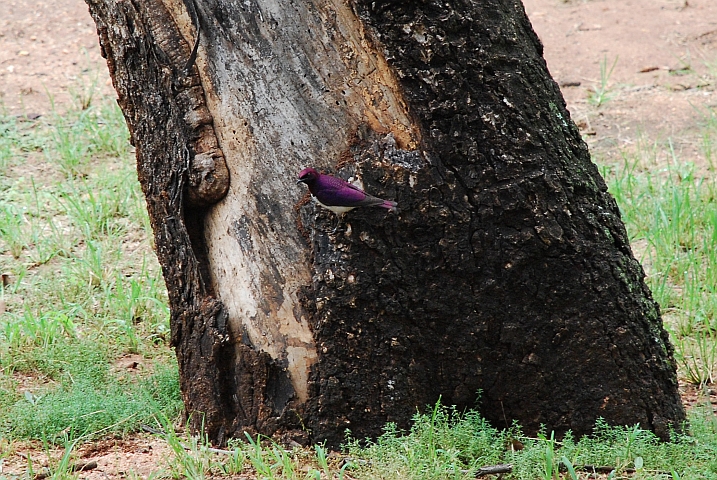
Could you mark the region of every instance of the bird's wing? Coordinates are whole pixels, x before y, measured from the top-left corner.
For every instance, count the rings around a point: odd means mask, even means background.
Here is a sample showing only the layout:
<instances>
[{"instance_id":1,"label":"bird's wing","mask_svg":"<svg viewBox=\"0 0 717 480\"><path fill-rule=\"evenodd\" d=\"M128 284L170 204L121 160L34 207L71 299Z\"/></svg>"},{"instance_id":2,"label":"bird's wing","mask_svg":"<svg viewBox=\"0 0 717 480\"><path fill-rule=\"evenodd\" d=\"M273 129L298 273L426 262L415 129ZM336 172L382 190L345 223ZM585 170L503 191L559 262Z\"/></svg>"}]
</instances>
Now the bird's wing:
<instances>
[{"instance_id":1,"label":"bird's wing","mask_svg":"<svg viewBox=\"0 0 717 480\"><path fill-rule=\"evenodd\" d=\"M358 195L354 196L357 198L357 202L350 206L367 206L382 205L385 201L382 199L371 195L367 193L361 189L357 186L348 182L338 179L343 183L345 187L348 187L360 193L364 198L358 199Z\"/></svg>"},{"instance_id":2,"label":"bird's wing","mask_svg":"<svg viewBox=\"0 0 717 480\"><path fill-rule=\"evenodd\" d=\"M314 196L323 204L329 206L341 206L350 207L369 206L382 204L383 201L367 194L358 187L341 179L327 175L322 175L318 181L315 189Z\"/></svg>"}]
</instances>

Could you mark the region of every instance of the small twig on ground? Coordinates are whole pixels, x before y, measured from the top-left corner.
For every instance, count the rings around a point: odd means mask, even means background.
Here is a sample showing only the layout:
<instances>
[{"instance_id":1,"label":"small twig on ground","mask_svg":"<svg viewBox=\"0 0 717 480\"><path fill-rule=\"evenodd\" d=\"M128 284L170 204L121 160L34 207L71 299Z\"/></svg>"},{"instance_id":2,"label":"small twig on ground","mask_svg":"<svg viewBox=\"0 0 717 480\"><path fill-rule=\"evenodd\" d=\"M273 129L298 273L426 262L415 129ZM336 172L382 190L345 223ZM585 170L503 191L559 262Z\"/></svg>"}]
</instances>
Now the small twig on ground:
<instances>
[{"instance_id":1,"label":"small twig on ground","mask_svg":"<svg viewBox=\"0 0 717 480\"><path fill-rule=\"evenodd\" d=\"M603 473L608 474L613 471L617 470L617 467L611 466L602 466L586 465L581 466L575 466L575 470L582 470L586 472L594 473ZM631 474L636 472L635 468L624 468L620 470L625 473Z\"/></svg>"},{"instance_id":2,"label":"small twig on ground","mask_svg":"<svg viewBox=\"0 0 717 480\"><path fill-rule=\"evenodd\" d=\"M477 478L486 475L498 474L507 473L511 473L513 469L512 464L498 464L500 465L484 466L479 469L474 476Z\"/></svg>"},{"instance_id":3,"label":"small twig on ground","mask_svg":"<svg viewBox=\"0 0 717 480\"><path fill-rule=\"evenodd\" d=\"M614 466L604 466L584 465L581 466L574 466L575 469L590 473L597 473L608 474L619 469ZM671 477L672 473L671 472L655 470L642 469L641 471ZM633 474L637 472L637 469L625 467L618 470L623 473L629 474ZM563 467L561 464L561 471L563 471Z\"/></svg>"},{"instance_id":4,"label":"small twig on ground","mask_svg":"<svg viewBox=\"0 0 717 480\"><path fill-rule=\"evenodd\" d=\"M72 472L87 471L92 470L97 468L98 466L97 462L93 460L88 462L80 462L73 465L69 468ZM43 468L41 472L37 473L33 478L35 480L41 480L52 476L52 472L47 468Z\"/></svg>"}]
</instances>

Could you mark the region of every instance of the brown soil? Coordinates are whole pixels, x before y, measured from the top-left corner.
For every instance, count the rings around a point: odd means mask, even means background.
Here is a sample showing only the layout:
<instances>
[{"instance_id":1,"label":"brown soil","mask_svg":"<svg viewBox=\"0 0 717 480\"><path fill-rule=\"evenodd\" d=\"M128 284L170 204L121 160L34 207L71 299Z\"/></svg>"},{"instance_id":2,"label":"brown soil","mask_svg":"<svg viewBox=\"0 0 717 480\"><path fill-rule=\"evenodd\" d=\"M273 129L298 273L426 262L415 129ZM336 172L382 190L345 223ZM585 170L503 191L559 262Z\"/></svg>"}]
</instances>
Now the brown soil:
<instances>
[{"instance_id":1,"label":"brown soil","mask_svg":"<svg viewBox=\"0 0 717 480\"><path fill-rule=\"evenodd\" d=\"M703 159L699 149L699 126L706 107L717 107L715 84L717 76L717 2L713 0L524 0L527 11L545 47L545 57L555 79L560 84L572 115L596 155L610 158L620 149L630 148L642 139L652 142L672 138L682 158L699 164ZM53 98L55 107L61 111L91 94L112 96L111 82L100 54L94 25L82 0L4 0L0 20L0 105L10 114L32 116L51 113ZM83 446L76 451L78 462L97 461L97 467L80 475L84 478L121 478L134 474L140 477L166 467L164 459L170 452L164 442L145 434L128 439L108 439ZM39 465L47 461L39 447L2 444L0 448L16 449L0 465L0 474L19 474L26 469L28 450ZM599 107L589 101L590 92L601 83L600 63L604 61L608 69L617 60L607 84L610 98ZM709 398L693 387L683 386L685 405L715 405L717 400L713 390ZM120 370L130 371L143 368L142 361L126 356L115 367Z\"/></svg>"},{"instance_id":2,"label":"brown soil","mask_svg":"<svg viewBox=\"0 0 717 480\"><path fill-rule=\"evenodd\" d=\"M152 473L164 473L163 478L171 477L168 461L172 452L166 442L150 435L136 434L132 438L120 439L110 438L84 444L76 448L72 457L72 463L79 472L81 478L92 480L105 480L109 478L146 478ZM65 451L59 448L51 449L49 453L38 443L27 443L4 446L0 442L0 447L12 449L11 454L0 465L0 478L11 478L24 475L28 470L28 456L32 463L32 469L37 478L56 469ZM3 477L4 473L10 477Z\"/></svg>"},{"instance_id":3,"label":"brown soil","mask_svg":"<svg viewBox=\"0 0 717 480\"><path fill-rule=\"evenodd\" d=\"M698 164L701 159L698 128L707 107L717 106L715 83L717 79L717 1L706 0L524 0L526 10L545 47L544 55L553 76L560 85L572 116L585 135L593 153L599 156L612 157L618 149L634 145L641 139L651 142L672 139L678 152ZM616 62L608 83L609 100L599 107L588 102L590 92L601 84L601 61L608 69Z\"/></svg>"},{"instance_id":4,"label":"brown soil","mask_svg":"<svg viewBox=\"0 0 717 480\"><path fill-rule=\"evenodd\" d=\"M0 17L0 106L4 105L10 114L48 114L51 110L51 97L60 109L72 104L73 94L86 93L95 81L98 94L112 95L112 91L106 66L101 57L95 27L84 2L80 0L4 0Z\"/></svg>"}]
</instances>

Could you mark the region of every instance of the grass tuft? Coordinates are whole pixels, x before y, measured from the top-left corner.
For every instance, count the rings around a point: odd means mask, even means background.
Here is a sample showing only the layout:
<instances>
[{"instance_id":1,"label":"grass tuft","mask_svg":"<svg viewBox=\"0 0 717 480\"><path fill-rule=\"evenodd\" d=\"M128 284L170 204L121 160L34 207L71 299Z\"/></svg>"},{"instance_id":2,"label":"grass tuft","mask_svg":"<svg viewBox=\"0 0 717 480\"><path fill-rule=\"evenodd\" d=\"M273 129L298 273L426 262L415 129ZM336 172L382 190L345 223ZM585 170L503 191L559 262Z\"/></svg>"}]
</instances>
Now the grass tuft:
<instances>
[{"instance_id":1,"label":"grass tuft","mask_svg":"<svg viewBox=\"0 0 717 480\"><path fill-rule=\"evenodd\" d=\"M648 284L661 307L666 326L671 333L682 375L690 382L700 385L714 382L717 375L717 271L714 267L717 263L717 212L715 205L717 186L711 167L700 169L692 162L683 161L675 150L673 142L669 140L663 144L647 144L642 141L634 152L623 152L622 163L602 167L602 171L619 205L637 257L646 269ZM717 128L711 126L706 129L703 137L705 145L710 145L717 132Z\"/></svg>"},{"instance_id":2,"label":"grass tuft","mask_svg":"<svg viewBox=\"0 0 717 480\"><path fill-rule=\"evenodd\" d=\"M588 103L596 107L600 107L612 99L613 95L610 84L610 79L617 64L618 58L617 56L612 64L608 69L608 64L607 57L604 57L600 63L600 79L599 81L588 94Z\"/></svg>"},{"instance_id":3,"label":"grass tuft","mask_svg":"<svg viewBox=\"0 0 717 480\"><path fill-rule=\"evenodd\" d=\"M168 347L169 317L166 292L159 267L152 251L144 200L136 178L126 126L117 105L109 100L94 105L92 91L83 88L77 109L32 122L19 122L15 117L0 116L0 270L4 275L0 290L0 429L7 438L45 438L51 442L131 431L157 413L175 417L180 409L176 364ZM129 378L113 370L115 359L128 354L140 354L148 368Z\"/></svg>"}]
</instances>

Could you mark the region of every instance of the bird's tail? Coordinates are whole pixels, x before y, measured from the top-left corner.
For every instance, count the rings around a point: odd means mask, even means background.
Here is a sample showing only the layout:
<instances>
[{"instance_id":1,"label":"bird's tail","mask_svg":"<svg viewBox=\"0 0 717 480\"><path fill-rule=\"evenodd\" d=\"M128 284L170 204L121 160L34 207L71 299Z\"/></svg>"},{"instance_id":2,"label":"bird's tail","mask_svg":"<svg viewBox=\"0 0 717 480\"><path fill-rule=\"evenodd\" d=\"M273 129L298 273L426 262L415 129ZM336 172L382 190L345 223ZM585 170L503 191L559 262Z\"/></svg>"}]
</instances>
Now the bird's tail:
<instances>
[{"instance_id":1,"label":"bird's tail","mask_svg":"<svg viewBox=\"0 0 717 480\"><path fill-rule=\"evenodd\" d=\"M392 212L397 212L398 208L397 209L398 205L397 202L388 200L384 200L382 205L381 203L382 207L387 209Z\"/></svg>"}]
</instances>

